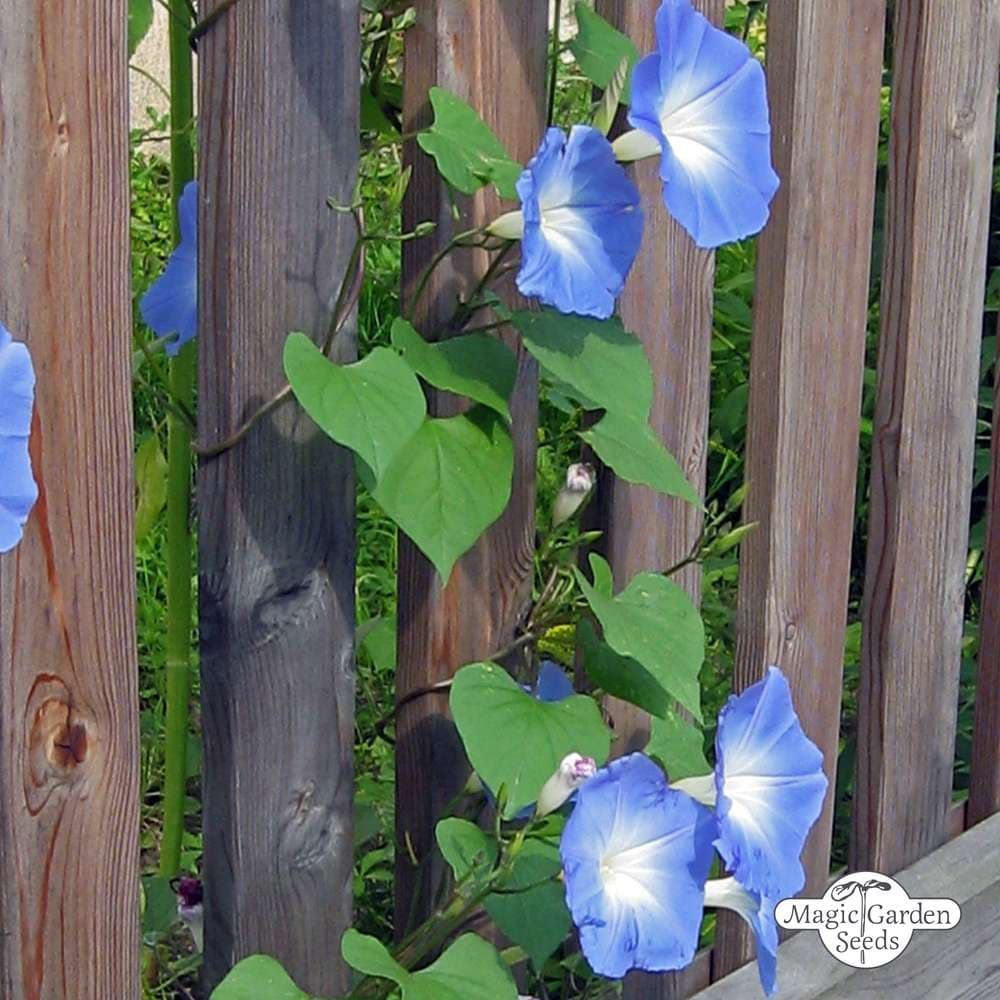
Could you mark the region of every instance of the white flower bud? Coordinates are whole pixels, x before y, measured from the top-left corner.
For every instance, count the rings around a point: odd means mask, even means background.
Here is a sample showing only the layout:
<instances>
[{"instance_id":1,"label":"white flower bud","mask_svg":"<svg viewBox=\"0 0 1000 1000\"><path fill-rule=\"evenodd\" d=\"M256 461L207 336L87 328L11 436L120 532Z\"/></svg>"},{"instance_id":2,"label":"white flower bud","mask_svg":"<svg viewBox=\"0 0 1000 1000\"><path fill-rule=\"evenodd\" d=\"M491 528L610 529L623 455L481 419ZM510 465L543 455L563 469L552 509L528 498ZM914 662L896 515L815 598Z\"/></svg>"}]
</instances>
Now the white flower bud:
<instances>
[{"instance_id":1,"label":"white flower bud","mask_svg":"<svg viewBox=\"0 0 1000 1000\"><path fill-rule=\"evenodd\" d=\"M577 789L596 773L597 767L595 760L574 752L565 757L556 771L543 787L536 804L536 815L543 816L559 808L572 794Z\"/></svg>"},{"instance_id":2,"label":"white flower bud","mask_svg":"<svg viewBox=\"0 0 1000 1000\"><path fill-rule=\"evenodd\" d=\"M522 239L524 234L524 218L522 210L515 210L500 216L491 223L487 230L490 234L503 239L514 240Z\"/></svg>"},{"instance_id":3,"label":"white flower bud","mask_svg":"<svg viewBox=\"0 0 1000 1000\"><path fill-rule=\"evenodd\" d=\"M586 463L578 463L568 466L565 485L558 495L553 508L552 521L552 527L556 528L575 514L594 487L596 478L593 467Z\"/></svg>"}]
</instances>

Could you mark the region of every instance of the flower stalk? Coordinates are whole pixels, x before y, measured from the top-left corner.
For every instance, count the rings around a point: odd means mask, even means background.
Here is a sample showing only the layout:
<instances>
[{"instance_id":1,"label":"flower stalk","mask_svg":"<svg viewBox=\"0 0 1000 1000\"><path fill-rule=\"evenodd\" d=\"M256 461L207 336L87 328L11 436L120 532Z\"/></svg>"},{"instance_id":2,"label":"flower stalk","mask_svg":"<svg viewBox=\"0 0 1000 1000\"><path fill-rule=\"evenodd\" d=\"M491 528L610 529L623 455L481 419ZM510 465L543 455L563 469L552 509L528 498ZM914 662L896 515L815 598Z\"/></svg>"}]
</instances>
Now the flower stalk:
<instances>
[{"instance_id":1,"label":"flower stalk","mask_svg":"<svg viewBox=\"0 0 1000 1000\"><path fill-rule=\"evenodd\" d=\"M189 423L173 411L168 415L166 581L166 727L163 829L160 852L160 874L168 878L175 876L179 869L184 826L191 677L192 566L193 543L190 522L191 470L191 429ZM190 7L181 0L174 0L169 21L171 143L171 189L175 244L180 242L179 204L185 185L195 177L195 161L192 125L194 115L193 70L189 36L192 21ZM169 363L169 392L180 408L191 412L194 406L195 347L188 342Z\"/></svg>"}]
</instances>

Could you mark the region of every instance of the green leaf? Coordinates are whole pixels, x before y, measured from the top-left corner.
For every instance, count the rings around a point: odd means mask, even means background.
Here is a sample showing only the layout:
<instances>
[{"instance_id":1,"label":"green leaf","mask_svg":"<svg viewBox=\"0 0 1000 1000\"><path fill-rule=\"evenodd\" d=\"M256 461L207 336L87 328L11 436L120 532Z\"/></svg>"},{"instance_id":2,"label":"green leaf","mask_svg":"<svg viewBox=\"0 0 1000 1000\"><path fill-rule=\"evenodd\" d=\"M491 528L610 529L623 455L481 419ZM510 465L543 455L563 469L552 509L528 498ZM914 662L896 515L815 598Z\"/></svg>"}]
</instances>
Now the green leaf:
<instances>
[{"instance_id":1,"label":"green leaf","mask_svg":"<svg viewBox=\"0 0 1000 1000\"><path fill-rule=\"evenodd\" d=\"M627 86L631 72L631 65L627 56L622 58L622 60L608 84L593 116L592 123L593 127L604 135L608 134L614 122L622 94Z\"/></svg>"},{"instance_id":2,"label":"green leaf","mask_svg":"<svg viewBox=\"0 0 1000 1000\"><path fill-rule=\"evenodd\" d=\"M544 703L527 693L500 667L491 663L477 663L465 667L455 676L450 697L450 706L470 762L483 781L495 791L504 786L507 793L505 816L510 817L535 801L542 787L568 753L576 752L593 757L601 764L607 759L610 743L610 734L593 699L584 695L575 695L558 702Z\"/></svg>"},{"instance_id":3,"label":"green leaf","mask_svg":"<svg viewBox=\"0 0 1000 1000\"><path fill-rule=\"evenodd\" d=\"M512 351L497 338L481 333L468 334L429 344L405 319L398 318L392 323L391 342L414 371L436 388L462 395L484 405L510 420L509 403L517 375L517 360Z\"/></svg>"},{"instance_id":4,"label":"green leaf","mask_svg":"<svg viewBox=\"0 0 1000 1000\"><path fill-rule=\"evenodd\" d=\"M308 337L300 333L291 333L285 343L284 367L296 397L312 419L334 440L355 452L378 482L405 445L420 431L426 412L425 397L417 379L407 364L393 350L377 347L362 361L344 366L330 362Z\"/></svg>"},{"instance_id":5,"label":"green leaf","mask_svg":"<svg viewBox=\"0 0 1000 1000\"><path fill-rule=\"evenodd\" d=\"M160 447L156 433L150 433L141 443L136 453L135 460L136 494L135 532L137 541L143 539L153 527L166 502L167 496L167 463Z\"/></svg>"},{"instance_id":6,"label":"green leaf","mask_svg":"<svg viewBox=\"0 0 1000 1000\"><path fill-rule=\"evenodd\" d=\"M168 878L149 875L141 879L143 904L142 915L142 933L144 943L150 946L154 945L169 932L178 920L177 905L177 898Z\"/></svg>"},{"instance_id":7,"label":"green leaf","mask_svg":"<svg viewBox=\"0 0 1000 1000\"><path fill-rule=\"evenodd\" d=\"M682 468L662 443L645 420L640 421L609 410L593 428L579 434L594 450L604 463L612 468L619 477L629 482L645 485L663 494L680 498L696 506L701 506L700 498L685 476Z\"/></svg>"},{"instance_id":8,"label":"green leaf","mask_svg":"<svg viewBox=\"0 0 1000 1000\"><path fill-rule=\"evenodd\" d=\"M435 115L433 124L417 136L417 141L423 150L435 159L439 172L446 181L462 193L471 194L486 183L493 182L503 199L516 200L517 194L515 185L523 169L516 161L512 160L501 142L473 108L456 95L437 86L430 89L430 99Z\"/></svg>"},{"instance_id":9,"label":"green leaf","mask_svg":"<svg viewBox=\"0 0 1000 1000\"><path fill-rule=\"evenodd\" d=\"M652 719L650 739L645 749L645 753L658 759L663 766L671 781L677 781L688 777L704 775L713 771L704 754L704 737L702 732L672 706L665 717Z\"/></svg>"},{"instance_id":10,"label":"green leaf","mask_svg":"<svg viewBox=\"0 0 1000 1000\"><path fill-rule=\"evenodd\" d=\"M606 642L618 653L636 660L679 702L701 723L699 673L704 657L705 638L702 619L687 593L675 583L658 574L644 573L637 575L619 595L610 599L591 585L575 566L574 571L585 597L602 625Z\"/></svg>"},{"instance_id":11,"label":"green leaf","mask_svg":"<svg viewBox=\"0 0 1000 1000\"><path fill-rule=\"evenodd\" d=\"M584 619L578 625L577 634L583 655L584 669L593 683L608 694L637 706L654 716L663 717L669 712L672 700L657 679L636 660L619 654L607 644L598 639L592 624L589 620Z\"/></svg>"},{"instance_id":12,"label":"green leaf","mask_svg":"<svg viewBox=\"0 0 1000 1000\"><path fill-rule=\"evenodd\" d=\"M153 0L128 0L128 57L132 57L147 34L152 24L154 17Z\"/></svg>"},{"instance_id":13,"label":"green leaf","mask_svg":"<svg viewBox=\"0 0 1000 1000\"><path fill-rule=\"evenodd\" d=\"M376 938L361 933L351 927L343 934L341 941L341 954L347 964L365 975L388 979L402 985L411 975L394 959L385 946Z\"/></svg>"},{"instance_id":14,"label":"green leaf","mask_svg":"<svg viewBox=\"0 0 1000 1000\"><path fill-rule=\"evenodd\" d=\"M495 863L497 856L497 845L482 829L471 822L460 818L447 818L438 822L435 830L437 842L443 856L453 870L456 880L461 880L475 870L486 870Z\"/></svg>"},{"instance_id":15,"label":"green leaf","mask_svg":"<svg viewBox=\"0 0 1000 1000\"><path fill-rule=\"evenodd\" d=\"M513 447L510 433L499 415L477 406L462 416L427 419L382 477L374 494L377 501L436 567L443 581L447 581L455 562L503 512L509 500L513 470Z\"/></svg>"},{"instance_id":16,"label":"green leaf","mask_svg":"<svg viewBox=\"0 0 1000 1000\"><path fill-rule=\"evenodd\" d=\"M386 616L368 620L357 628L356 642L368 652L377 670L392 673L396 668L396 631L397 621L395 616Z\"/></svg>"},{"instance_id":17,"label":"green leaf","mask_svg":"<svg viewBox=\"0 0 1000 1000\"><path fill-rule=\"evenodd\" d=\"M653 397L653 375L643 346L635 335L625 330L617 317L604 321L587 317L563 315L549 308L538 312L520 311L513 314L512 321L520 331L527 350L585 405L618 413L643 423L648 419Z\"/></svg>"},{"instance_id":18,"label":"green leaf","mask_svg":"<svg viewBox=\"0 0 1000 1000\"><path fill-rule=\"evenodd\" d=\"M309 995L298 988L280 964L272 958L264 955L253 955L239 962L211 994L212 1000L310 1000Z\"/></svg>"},{"instance_id":19,"label":"green leaf","mask_svg":"<svg viewBox=\"0 0 1000 1000\"><path fill-rule=\"evenodd\" d=\"M466 934L456 940L436 962L420 972L410 973L397 963L380 941L351 929L342 938L342 954L347 963L364 974L389 979L401 987L403 1000L516 1000L517 993L510 971L494 947L474 934Z\"/></svg>"},{"instance_id":20,"label":"green leaf","mask_svg":"<svg viewBox=\"0 0 1000 1000\"><path fill-rule=\"evenodd\" d=\"M531 959L535 969L539 970L565 939L570 929L571 918L565 902L565 886L555 878L563 867L558 849L554 844L536 840L528 840L516 860L513 873L503 886L504 892L491 894L484 903L487 913L505 935L524 949Z\"/></svg>"},{"instance_id":21,"label":"green leaf","mask_svg":"<svg viewBox=\"0 0 1000 1000\"><path fill-rule=\"evenodd\" d=\"M584 2L577 2L575 9L579 33L570 41L570 48L584 75L600 89L607 88L623 59L627 62L629 78L632 69L639 57L638 50L629 37L616 29ZM630 104L630 84L628 80L620 93L623 103Z\"/></svg>"},{"instance_id":22,"label":"green leaf","mask_svg":"<svg viewBox=\"0 0 1000 1000\"><path fill-rule=\"evenodd\" d=\"M385 113L376 96L372 92L366 81L362 85L360 95L360 130L367 132L372 132L382 135L398 137L398 130Z\"/></svg>"}]
</instances>

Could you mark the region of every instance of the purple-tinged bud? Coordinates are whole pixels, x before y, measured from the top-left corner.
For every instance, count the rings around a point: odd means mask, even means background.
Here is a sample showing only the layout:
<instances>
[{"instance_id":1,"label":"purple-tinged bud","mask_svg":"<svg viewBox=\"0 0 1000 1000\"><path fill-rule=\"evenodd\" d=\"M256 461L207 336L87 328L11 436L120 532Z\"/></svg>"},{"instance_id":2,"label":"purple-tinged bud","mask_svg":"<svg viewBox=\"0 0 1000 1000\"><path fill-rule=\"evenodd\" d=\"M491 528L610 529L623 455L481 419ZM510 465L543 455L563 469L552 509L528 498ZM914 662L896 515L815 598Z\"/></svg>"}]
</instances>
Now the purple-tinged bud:
<instances>
[{"instance_id":1,"label":"purple-tinged bud","mask_svg":"<svg viewBox=\"0 0 1000 1000\"><path fill-rule=\"evenodd\" d=\"M203 886L200 879L186 876L179 879L176 884L177 904L177 911L180 918L190 931L192 935L196 949L199 953L203 951Z\"/></svg>"},{"instance_id":2,"label":"purple-tinged bud","mask_svg":"<svg viewBox=\"0 0 1000 1000\"><path fill-rule=\"evenodd\" d=\"M572 752L564 758L556 772L546 782L537 800L536 815L543 816L559 808L582 785L596 774L597 766L594 759Z\"/></svg>"}]
</instances>

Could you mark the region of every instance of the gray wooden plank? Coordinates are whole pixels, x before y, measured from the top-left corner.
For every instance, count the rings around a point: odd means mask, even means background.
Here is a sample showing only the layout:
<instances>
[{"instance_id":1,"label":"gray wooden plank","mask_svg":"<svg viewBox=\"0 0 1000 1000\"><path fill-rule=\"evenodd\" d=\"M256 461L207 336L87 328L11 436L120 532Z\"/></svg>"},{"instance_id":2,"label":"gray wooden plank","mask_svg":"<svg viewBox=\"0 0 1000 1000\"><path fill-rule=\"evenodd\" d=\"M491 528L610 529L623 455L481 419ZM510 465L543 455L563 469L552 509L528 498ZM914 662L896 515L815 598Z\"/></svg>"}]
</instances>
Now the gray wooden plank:
<instances>
[{"instance_id":1,"label":"gray wooden plank","mask_svg":"<svg viewBox=\"0 0 1000 1000\"><path fill-rule=\"evenodd\" d=\"M206 909L205 976L211 987L237 959L259 951L276 956L309 993L338 996L349 984L339 957L339 937L351 920L354 668L354 480L352 459L318 431L295 403L288 404L257 425L243 442L217 459L203 461L199 471L201 669L205 747L204 802ZM288 331L300 330L322 340L355 234L351 218L326 210L326 197L349 200L358 164L358 0L257 0L232 6L200 40L201 226L199 440L211 443L225 438L283 385L282 350ZM354 333L349 326L334 349L339 360L354 356Z\"/></svg>"},{"instance_id":2,"label":"gray wooden plank","mask_svg":"<svg viewBox=\"0 0 1000 1000\"><path fill-rule=\"evenodd\" d=\"M0 54L0 321L30 347L37 376L31 450L39 496L19 547L0 558L0 995L11 1000L127 1000L138 996L138 732L134 562L126 3L114 2L23 0L4 6Z\"/></svg>"},{"instance_id":3,"label":"gray wooden plank","mask_svg":"<svg viewBox=\"0 0 1000 1000\"><path fill-rule=\"evenodd\" d=\"M963 918L954 932L916 932L907 951L891 965L865 973L840 963L825 950L816 932L800 932L779 947L778 975L781 1000L815 1000L819 998L866 996L892 997L912 995L935 1000L952 1000L958 996L978 997L998 996L1000 991L975 993L976 983L996 982L998 961L996 943L999 938L997 921L1000 909L1000 814L973 828L893 877L915 898L950 897L963 907ZM949 981L949 990L957 985L958 993L934 991L934 982L910 976L915 992L899 994L890 989L860 995L843 987L851 980L854 988L879 976L904 975L912 968L920 969L920 977L950 974L945 966L956 965L956 975L964 968L969 974ZM751 964L722 979L698 995L698 1000L742 1000L760 994L756 966ZM976 945L967 951L960 940L968 934ZM976 928L987 925L982 934Z\"/></svg>"},{"instance_id":4,"label":"gray wooden plank","mask_svg":"<svg viewBox=\"0 0 1000 1000\"><path fill-rule=\"evenodd\" d=\"M894 37L893 106L872 469L869 538L866 565L852 868L893 873L944 841L951 800L973 456L1000 49L1000 1L959 0L945 5L927 0L897 0Z\"/></svg>"},{"instance_id":5,"label":"gray wooden plank","mask_svg":"<svg viewBox=\"0 0 1000 1000\"><path fill-rule=\"evenodd\" d=\"M742 543L734 684L738 690L761 678L768 665L777 664L788 677L805 731L823 752L830 785L824 808L804 848L803 861L811 888L822 889L829 870L834 778L838 747L843 653L853 522L859 419L865 345L885 8L882 0L804 0L769 6L767 59L775 166L782 183L772 207L772 219L759 240L750 383L746 479L751 483L743 518L761 526ZM715 949L717 970L728 971L746 958L746 938L740 921L723 917Z\"/></svg>"}]
</instances>

